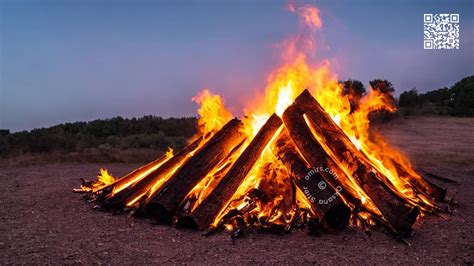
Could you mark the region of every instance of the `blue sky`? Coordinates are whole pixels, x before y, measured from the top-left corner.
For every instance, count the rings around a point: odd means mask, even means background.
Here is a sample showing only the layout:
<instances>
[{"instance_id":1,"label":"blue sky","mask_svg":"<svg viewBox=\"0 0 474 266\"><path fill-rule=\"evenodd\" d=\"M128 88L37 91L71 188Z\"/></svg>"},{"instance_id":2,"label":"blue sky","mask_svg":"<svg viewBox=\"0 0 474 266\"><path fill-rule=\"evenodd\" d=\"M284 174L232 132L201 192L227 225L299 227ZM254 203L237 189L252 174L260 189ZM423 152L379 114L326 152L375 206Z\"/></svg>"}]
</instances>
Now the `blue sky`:
<instances>
[{"instance_id":1,"label":"blue sky","mask_svg":"<svg viewBox=\"0 0 474 266\"><path fill-rule=\"evenodd\" d=\"M150 114L166 117L195 115L196 105L189 99L205 86L214 92L222 94L236 114L254 92L264 86L266 76L279 60L272 50L273 46L298 30L298 17L285 9L286 1L253 1L247 0L203 1L45 0L0 0L0 127L15 130L31 129L71 121L83 121L120 115L128 117ZM474 1L445 0L403 1L337 1L308 1L320 8L323 21L322 40L330 48L320 50L320 56L329 58L340 79L352 78L361 80L366 84L372 78L385 78L392 81L398 93L416 86L420 92L451 85L463 77L474 74ZM460 13L460 50L423 50L423 13Z\"/></svg>"}]
</instances>

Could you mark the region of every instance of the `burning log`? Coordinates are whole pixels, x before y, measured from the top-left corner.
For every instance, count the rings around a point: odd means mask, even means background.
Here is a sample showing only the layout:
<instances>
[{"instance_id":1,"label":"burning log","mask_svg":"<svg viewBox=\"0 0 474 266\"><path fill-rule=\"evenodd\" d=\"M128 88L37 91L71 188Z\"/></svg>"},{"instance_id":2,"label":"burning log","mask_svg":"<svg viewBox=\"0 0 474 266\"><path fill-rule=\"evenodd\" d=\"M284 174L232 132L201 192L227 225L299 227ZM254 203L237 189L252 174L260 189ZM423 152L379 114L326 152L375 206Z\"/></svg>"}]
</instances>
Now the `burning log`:
<instances>
[{"instance_id":1,"label":"burning log","mask_svg":"<svg viewBox=\"0 0 474 266\"><path fill-rule=\"evenodd\" d=\"M172 222L172 219L180 203L199 181L211 170L223 160L233 148L243 141L245 137L242 131L243 124L240 120L234 119L230 121L219 131L194 155L182 166L173 175L165 184L150 197L145 207L145 212L158 222L168 224Z\"/></svg>"},{"instance_id":2,"label":"burning log","mask_svg":"<svg viewBox=\"0 0 474 266\"><path fill-rule=\"evenodd\" d=\"M393 163L400 177L401 177L412 185L416 188L418 193L427 194L431 198L439 202L443 202L446 196L447 190L439 186L428 180L424 179L422 175L420 175L417 177L410 174L398 163L394 161Z\"/></svg>"},{"instance_id":3,"label":"burning log","mask_svg":"<svg viewBox=\"0 0 474 266\"><path fill-rule=\"evenodd\" d=\"M387 186L382 180L387 180L383 176L367 163L365 158L344 133L333 121L323 108L319 104L310 94L306 89L285 112L283 115L283 119L295 143L308 161L314 166L330 160L318 160L322 156L316 156L312 151L319 151L324 150L324 144L327 148L325 151L327 155L340 165L356 180L358 184L370 198L383 215L396 230L403 235L407 235L411 232L413 223L415 222L420 211L417 206L414 207L410 205ZM309 121L307 123L304 115L306 115ZM311 131L314 130L315 134Z\"/></svg>"},{"instance_id":4,"label":"burning log","mask_svg":"<svg viewBox=\"0 0 474 266\"><path fill-rule=\"evenodd\" d=\"M122 177L111 184L104 187L97 191L98 201L108 198L112 197L114 191L127 187L127 184L139 181L142 177L142 175L145 175L147 171L152 171L152 169L163 163L167 159L167 155L163 155L163 156L149 163L134 170L128 174Z\"/></svg>"},{"instance_id":5,"label":"burning log","mask_svg":"<svg viewBox=\"0 0 474 266\"><path fill-rule=\"evenodd\" d=\"M257 161L265 148L282 124L281 119L274 113L267 121L226 174L214 189L193 212L187 215L182 215L178 222L181 226L193 228L198 230L202 230L208 228L220 213L227 205L236 191Z\"/></svg>"},{"instance_id":6,"label":"burning log","mask_svg":"<svg viewBox=\"0 0 474 266\"><path fill-rule=\"evenodd\" d=\"M170 224L178 218L177 225L202 230L210 227L214 230L232 229L237 237L246 228L253 227L281 232L306 224L317 232L324 228L340 229L349 224L356 227L363 226L381 225L390 233L399 238L409 235L421 209L436 212L442 209L434 200L443 201L447 191L421 177L407 164L390 152L371 153L367 146L361 151L308 92L304 91L286 110L281 119L274 113L255 136L247 133L258 123L250 123L250 127L244 129L242 122L219 113L219 98L212 97L200 114L205 116L202 122L201 137L174 156L169 154L144 166L117 180L102 169L97 181L83 184L79 191L89 192L90 199L98 203L99 208L115 210L131 209L135 214L144 214L162 223ZM278 104L277 113L285 107Z\"/></svg>"},{"instance_id":7,"label":"burning log","mask_svg":"<svg viewBox=\"0 0 474 266\"><path fill-rule=\"evenodd\" d=\"M348 224L351 213L351 209L342 200L338 191L343 189L339 186L334 189L331 185L327 185L322 175L323 172L318 171L318 169L311 169L300 155L298 154L297 149L289 137L286 129L279 137L276 143L276 153L290 173L297 186L309 200L313 210L319 218L319 222L332 229L342 229Z\"/></svg>"},{"instance_id":8,"label":"burning log","mask_svg":"<svg viewBox=\"0 0 474 266\"><path fill-rule=\"evenodd\" d=\"M201 202L217 185L222 178L228 171L235 161L240 155L245 147L246 144L244 140L232 150L223 161L207 174L205 178L201 180L198 184L186 197L182 202L178 208L176 215L179 218L183 213L186 214L195 209Z\"/></svg>"},{"instance_id":9,"label":"burning log","mask_svg":"<svg viewBox=\"0 0 474 266\"><path fill-rule=\"evenodd\" d=\"M341 194L348 204L355 208L358 208L362 206L357 192L352 187L345 185L338 179L345 178L346 174L339 167L326 153L322 147L313 136L305 121L304 122L303 112L294 106L290 106L283 115L283 120L291 138L301 152L304 158L310 158L306 160L311 166L310 168L323 168L322 171L318 171L325 181L330 184L332 188L342 187L343 188L339 193Z\"/></svg>"},{"instance_id":10,"label":"burning log","mask_svg":"<svg viewBox=\"0 0 474 266\"><path fill-rule=\"evenodd\" d=\"M146 195L151 188L153 184L163 178L176 168L177 166L182 164L184 161L190 157L190 153L196 150L202 140L202 136L187 146L181 151L165 162L158 168L150 173L140 180L133 184L125 188L114 195L100 202L100 206L105 209L123 209L127 203L137 199Z\"/></svg>"}]
</instances>

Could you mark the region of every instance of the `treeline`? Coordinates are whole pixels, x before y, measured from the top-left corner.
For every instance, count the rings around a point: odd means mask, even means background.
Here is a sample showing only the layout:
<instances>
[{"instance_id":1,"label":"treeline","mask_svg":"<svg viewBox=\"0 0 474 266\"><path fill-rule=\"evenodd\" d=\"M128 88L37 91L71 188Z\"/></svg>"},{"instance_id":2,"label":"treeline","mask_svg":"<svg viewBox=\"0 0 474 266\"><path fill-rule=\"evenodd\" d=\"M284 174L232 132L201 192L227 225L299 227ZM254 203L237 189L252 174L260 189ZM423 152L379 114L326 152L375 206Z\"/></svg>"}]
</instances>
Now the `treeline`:
<instances>
[{"instance_id":1,"label":"treeline","mask_svg":"<svg viewBox=\"0 0 474 266\"><path fill-rule=\"evenodd\" d=\"M8 130L0 130L0 162L14 158L22 157L31 160L31 156L47 154L52 161L83 161L106 162L141 162L153 159L160 154L166 151L168 147L178 150L182 149L197 130L197 121L196 117L182 118L171 118L165 119L154 116L143 116L145 117L128 119L120 117L83 122L67 123L50 127L12 133ZM403 92L397 100L394 96L395 89L390 81L383 79L376 79L369 81L370 87L386 95L395 104L399 104L399 113L397 114L381 111L371 114L371 121L385 122L390 120L399 114L405 115L416 114L466 116L474 116L474 75L461 80L449 88L444 88L424 93L420 93L415 89ZM341 82L344 95L350 95L352 112L359 107L360 99L368 92L361 81L349 79ZM56 157L50 155L55 153Z\"/></svg>"},{"instance_id":2,"label":"treeline","mask_svg":"<svg viewBox=\"0 0 474 266\"><path fill-rule=\"evenodd\" d=\"M401 93L399 100L399 104L401 112L406 115L413 114L431 114L438 115L461 116L474 116L474 76L469 76L457 82L449 88L445 87L440 89L431 91L424 93L420 93L414 88L411 90Z\"/></svg>"},{"instance_id":3,"label":"treeline","mask_svg":"<svg viewBox=\"0 0 474 266\"><path fill-rule=\"evenodd\" d=\"M12 133L8 130L0 130L0 157L17 156L23 154L53 153L58 152L62 153L99 151L103 153L112 152L119 150L148 149L160 153L166 151L169 146L178 150L183 148L186 144L188 139L194 135L196 131L197 120L193 117L187 118L164 118L153 116L143 116L145 117L128 119L120 117L109 119L102 119L86 122L65 123L50 127Z\"/></svg>"},{"instance_id":4,"label":"treeline","mask_svg":"<svg viewBox=\"0 0 474 266\"><path fill-rule=\"evenodd\" d=\"M371 115L378 120L388 120L399 114L404 115L437 115L460 116L474 116L474 76L469 76L457 82L449 88L446 87L424 93L420 93L414 88L408 91L401 93L399 99L395 98L393 94L395 90L391 82L383 79L377 79L369 81L370 87L386 95L394 104L398 105L398 113L394 114L390 114L386 112L377 112ZM364 85L361 81L349 79L349 80L339 82L343 85L343 93L351 96L351 109L352 111L358 108L360 99L367 93Z\"/></svg>"}]
</instances>

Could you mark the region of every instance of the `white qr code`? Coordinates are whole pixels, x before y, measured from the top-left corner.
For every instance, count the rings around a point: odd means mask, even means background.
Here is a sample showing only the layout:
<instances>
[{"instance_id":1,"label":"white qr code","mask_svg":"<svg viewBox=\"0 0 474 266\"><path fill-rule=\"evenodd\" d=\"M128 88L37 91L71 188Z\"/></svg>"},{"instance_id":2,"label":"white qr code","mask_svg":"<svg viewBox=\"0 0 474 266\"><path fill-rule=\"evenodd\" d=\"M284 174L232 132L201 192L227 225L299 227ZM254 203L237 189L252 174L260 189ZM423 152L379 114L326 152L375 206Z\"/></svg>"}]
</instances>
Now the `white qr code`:
<instances>
[{"instance_id":1,"label":"white qr code","mask_svg":"<svg viewBox=\"0 0 474 266\"><path fill-rule=\"evenodd\" d=\"M424 14L424 49L459 49L459 14Z\"/></svg>"}]
</instances>

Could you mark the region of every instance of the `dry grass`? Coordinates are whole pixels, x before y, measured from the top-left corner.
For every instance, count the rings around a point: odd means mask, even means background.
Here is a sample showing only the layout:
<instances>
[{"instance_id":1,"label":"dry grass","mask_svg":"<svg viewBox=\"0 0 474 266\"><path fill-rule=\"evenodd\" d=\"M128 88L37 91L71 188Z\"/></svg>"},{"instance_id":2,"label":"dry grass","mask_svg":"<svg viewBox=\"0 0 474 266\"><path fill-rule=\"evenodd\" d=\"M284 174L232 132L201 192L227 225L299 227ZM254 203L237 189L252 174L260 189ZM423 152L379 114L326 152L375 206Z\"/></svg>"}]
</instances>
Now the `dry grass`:
<instances>
[{"instance_id":1,"label":"dry grass","mask_svg":"<svg viewBox=\"0 0 474 266\"><path fill-rule=\"evenodd\" d=\"M427 168L439 167L441 165L446 167L454 172L459 171L474 174L474 118L434 117L412 117L405 119L399 119L394 121L390 124L381 126L381 131L393 145L397 146L401 150L405 152L416 166Z\"/></svg>"}]
</instances>

